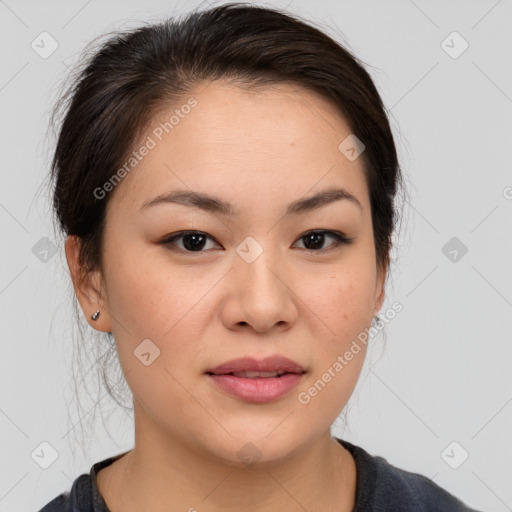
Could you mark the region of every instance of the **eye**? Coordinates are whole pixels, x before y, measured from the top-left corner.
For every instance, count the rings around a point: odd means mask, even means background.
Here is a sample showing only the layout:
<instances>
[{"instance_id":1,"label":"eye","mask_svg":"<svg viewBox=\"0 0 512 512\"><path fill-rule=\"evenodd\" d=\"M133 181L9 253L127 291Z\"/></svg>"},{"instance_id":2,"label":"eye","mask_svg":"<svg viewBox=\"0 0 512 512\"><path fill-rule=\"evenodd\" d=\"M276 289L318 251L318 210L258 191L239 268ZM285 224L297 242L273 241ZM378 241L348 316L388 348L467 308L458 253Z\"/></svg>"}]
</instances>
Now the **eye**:
<instances>
[{"instance_id":1,"label":"eye","mask_svg":"<svg viewBox=\"0 0 512 512\"><path fill-rule=\"evenodd\" d=\"M347 245L353 242L353 238L346 237L343 233L337 231L325 230L312 230L301 236L298 240L304 240L305 250L312 252L324 252L335 248L343 244ZM169 246L173 249L180 250L184 252L203 252L209 240L219 247L221 246L211 236L204 232L198 231L183 231L171 235L160 242L163 245ZM333 239L333 243L325 249L323 246L327 237ZM181 244L176 243L181 240Z\"/></svg>"},{"instance_id":2,"label":"eye","mask_svg":"<svg viewBox=\"0 0 512 512\"><path fill-rule=\"evenodd\" d=\"M182 247L179 247L178 250L189 252L205 252L201 250L205 247L207 240L213 241L217 245L213 238L209 235L200 231L183 231L172 235L161 241L161 244L172 246L175 246L177 240L182 240Z\"/></svg>"},{"instance_id":3,"label":"eye","mask_svg":"<svg viewBox=\"0 0 512 512\"><path fill-rule=\"evenodd\" d=\"M323 230L312 230L298 238L305 241L305 249L312 252L324 252L335 248L343 244L347 245L353 242L353 238L346 237L343 233L337 231ZM334 243L332 244L326 249L319 246L323 246L326 238L326 236L334 239Z\"/></svg>"}]
</instances>

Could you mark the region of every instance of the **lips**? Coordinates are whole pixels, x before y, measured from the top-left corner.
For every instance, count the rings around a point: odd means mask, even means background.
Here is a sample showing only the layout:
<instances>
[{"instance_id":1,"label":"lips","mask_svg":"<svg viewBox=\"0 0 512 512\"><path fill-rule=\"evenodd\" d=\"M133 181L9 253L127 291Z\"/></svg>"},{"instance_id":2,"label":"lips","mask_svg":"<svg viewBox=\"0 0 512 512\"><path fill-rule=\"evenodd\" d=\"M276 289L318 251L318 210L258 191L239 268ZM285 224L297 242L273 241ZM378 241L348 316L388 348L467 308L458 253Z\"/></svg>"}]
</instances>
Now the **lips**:
<instances>
[{"instance_id":1,"label":"lips","mask_svg":"<svg viewBox=\"0 0 512 512\"><path fill-rule=\"evenodd\" d=\"M260 360L249 357L235 359L220 365L205 372L212 383L221 391L246 402L259 403L273 402L288 395L302 381L305 371L301 365L283 356L273 356Z\"/></svg>"},{"instance_id":2,"label":"lips","mask_svg":"<svg viewBox=\"0 0 512 512\"><path fill-rule=\"evenodd\" d=\"M287 373L299 374L306 373L301 365L283 356L271 356L261 360L250 357L245 357L232 360L204 372L213 375L225 375L232 374L241 377L249 378L262 377L274 377L283 375Z\"/></svg>"}]
</instances>

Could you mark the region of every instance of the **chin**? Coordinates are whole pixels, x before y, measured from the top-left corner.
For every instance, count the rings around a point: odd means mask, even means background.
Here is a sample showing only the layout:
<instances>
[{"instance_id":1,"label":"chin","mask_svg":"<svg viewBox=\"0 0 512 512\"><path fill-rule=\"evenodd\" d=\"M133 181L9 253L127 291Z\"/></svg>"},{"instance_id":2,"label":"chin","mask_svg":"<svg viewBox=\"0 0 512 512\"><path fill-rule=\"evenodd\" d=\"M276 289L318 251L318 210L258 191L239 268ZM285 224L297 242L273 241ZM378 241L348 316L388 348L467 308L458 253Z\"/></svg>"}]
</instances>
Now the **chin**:
<instances>
[{"instance_id":1,"label":"chin","mask_svg":"<svg viewBox=\"0 0 512 512\"><path fill-rule=\"evenodd\" d=\"M304 441L293 435L288 431L283 431L280 436L267 433L273 429L263 428L256 430L253 425L244 430L244 435L230 437L225 435L223 441L217 442L212 446L205 447L212 455L228 465L239 468L255 468L262 469L276 466L294 457L304 444ZM211 437L207 443L211 445Z\"/></svg>"}]
</instances>

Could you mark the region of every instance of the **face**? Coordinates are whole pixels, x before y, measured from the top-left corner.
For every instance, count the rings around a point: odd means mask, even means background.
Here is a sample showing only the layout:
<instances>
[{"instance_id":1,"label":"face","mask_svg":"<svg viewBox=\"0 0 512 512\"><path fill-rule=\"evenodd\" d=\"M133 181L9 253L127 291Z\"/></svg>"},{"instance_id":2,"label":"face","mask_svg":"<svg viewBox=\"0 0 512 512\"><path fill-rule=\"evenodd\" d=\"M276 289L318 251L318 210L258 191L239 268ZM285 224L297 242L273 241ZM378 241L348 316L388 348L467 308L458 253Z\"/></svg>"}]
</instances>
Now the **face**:
<instances>
[{"instance_id":1,"label":"face","mask_svg":"<svg viewBox=\"0 0 512 512\"><path fill-rule=\"evenodd\" d=\"M377 269L368 192L361 158L350 161L337 148L350 133L349 127L326 100L299 88L282 85L250 92L224 82L215 82L191 92L198 104L159 140L154 129L171 117L177 105L155 117L141 141L150 136L156 144L117 186L109 199L103 249L103 273L93 275L102 289L98 308L81 292L77 292L87 318L97 309L102 310L100 320L90 325L114 334L123 371L134 396L136 423L154 436L235 465L240 465L240 450L252 443L262 463L284 459L323 436L344 407L354 388L364 360L365 347L339 370L333 369L360 333L367 329L382 303L384 274ZM303 372L273 378L214 377L207 372L236 358L250 357L258 361L273 356L283 356L298 364ZM212 196L219 202L192 203L171 201L169 195L177 190ZM292 205L326 191L343 189L352 199L331 193L331 200ZM315 392L307 392L320 380Z\"/></svg>"}]
</instances>

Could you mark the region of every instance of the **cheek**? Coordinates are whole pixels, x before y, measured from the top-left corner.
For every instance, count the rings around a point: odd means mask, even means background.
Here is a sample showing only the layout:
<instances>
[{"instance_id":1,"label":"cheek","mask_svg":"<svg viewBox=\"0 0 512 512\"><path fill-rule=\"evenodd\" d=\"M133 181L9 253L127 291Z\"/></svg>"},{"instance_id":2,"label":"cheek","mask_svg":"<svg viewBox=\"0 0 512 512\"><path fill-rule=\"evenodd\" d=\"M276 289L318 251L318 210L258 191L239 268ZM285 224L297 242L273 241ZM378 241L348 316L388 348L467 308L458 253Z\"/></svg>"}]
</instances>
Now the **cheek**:
<instances>
[{"instance_id":1,"label":"cheek","mask_svg":"<svg viewBox=\"0 0 512 512\"><path fill-rule=\"evenodd\" d=\"M311 409L336 407L345 404L353 390L363 365L366 352L368 330L370 326L372 314L371 309L375 285L375 275L371 264L366 264L361 258L358 265L354 264L347 265L347 269L328 272L322 279L317 279L315 288L309 287L313 292L303 298L309 307L322 320L320 329L328 335L317 336L315 344L311 346L311 357L316 363L313 373L307 381L308 389L302 388L311 398ZM316 281L312 279L310 284Z\"/></svg>"},{"instance_id":2,"label":"cheek","mask_svg":"<svg viewBox=\"0 0 512 512\"><path fill-rule=\"evenodd\" d=\"M324 421L332 423L347 403L355 387L365 360L367 335L371 313L369 308L372 286L371 280L356 273L348 273L342 277L331 274L323 283L324 293L315 295L310 306L322 320L320 330L329 334L325 336L318 335L314 344L310 346L310 360L314 362L312 370L298 392L297 400L306 418L315 418L322 417Z\"/></svg>"},{"instance_id":3,"label":"cheek","mask_svg":"<svg viewBox=\"0 0 512 512\"><path fill-rule=\"evenodd\" d=\"M360 330L365 328L371 319L372 313L371 309L375 291L375 274L370 266L365 266L347 265L346 269L339 270L335 269L316 278L309 278L309 282L302 287L304 291L303 299L308 305L324 322L328 336L338 342L357 335Z\"/></svg>"},{"instance_id":4,"label":"cheek","mask_svg":"<svg viewBox=\"0 0 512 512\"><path fill-rule=\"evenodd\" d=\"M134 339L142 337L160 339L186 318L187 313L192 309L211 279L190 279L190 272L178 272L166 261L165 257L159 257L139 251L137 247L130 251L128 246L121 252L112 251L109 255L109 265L106 269L107 295L113 317L113 321L121 338L128 336Z\"/></svg>"},{"instance_id":5,"label":"cheek","mask_svg":"<svg viewBox=\"0 0 512 512\"><path fill-rule=\"evenodd\" d=\"M109 299L113 320L112 328L115 336L119 360L127 382L135 398L154 419L160 418L162 411L181 410L188 405L190 398L184 390L187 380L199 371L201 359L200 347L192 341L199 338L199 318L194 306L200 297L206 293L202 285L197 287L188 280L166 275L166 269L151 264L148 259L144 265L138 263L137 259L120 258L117 265L112 266L108 280L112 293ZM194 410L189 413L198 420L204 420L200 410Z\"/></svg>"},{"instance_id":6,"label":"cheek","mask_svg":"<svg viewBox=\"0 0 512 512\"><path fill-rule=\"evenodd\" d=\"M202 371L201 363L205 360L197 341L204 338L204 331L210 320L212 306L208 300L208 294L219 281L218 273L200 273L192 268L178 273L164 258L138 254L134 251L116 254L112 252L109 259L111 263L105 270L109 287L107 291L112 321L112 329L116 340L119 358L128 382L139 390L149 388L152 382L156 389L164 383L164 388L176 384L172 377L177 377L181 382L183 369ZM150 366L145 367L138 356L144 348L151 359L158 354Z\"/></svg>"}]
</instances>

